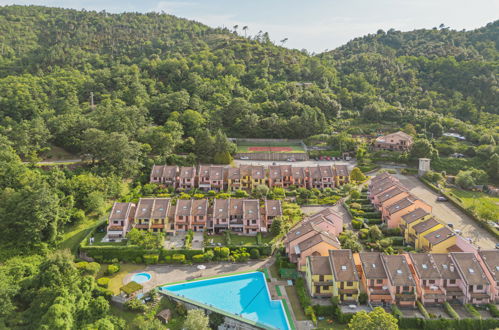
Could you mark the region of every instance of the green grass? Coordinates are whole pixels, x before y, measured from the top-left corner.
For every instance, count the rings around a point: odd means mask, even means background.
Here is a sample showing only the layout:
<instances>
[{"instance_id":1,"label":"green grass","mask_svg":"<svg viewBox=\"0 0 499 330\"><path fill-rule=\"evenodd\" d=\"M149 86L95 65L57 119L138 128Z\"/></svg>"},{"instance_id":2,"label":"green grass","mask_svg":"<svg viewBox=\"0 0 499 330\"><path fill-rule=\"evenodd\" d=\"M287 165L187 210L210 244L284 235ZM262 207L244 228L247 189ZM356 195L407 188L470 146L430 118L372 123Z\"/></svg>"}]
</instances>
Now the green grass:
<instances>
[{"instance_id":1,"label":"green grass","mask_svg":"<svg viewBox=\"0 0 499 330\"><path fill-rule=\"evenodd\" d=\"M307 320L308 319L304 312L304 311L300 304L295 288L292 286L287 286L285 287L288 298L288 302L290 303L297 321Z\"/></svg>"},{"instance_id":2,"label":"green grass","mask_svg":"<svg viewBox=\"0 0 499 330\"><path fill-rule=\"evenodd\" d=\"M132 324L134 321L140 314L123 309L120 308L112 304L110 304L110 309L109 314L124 319L128 325Z\"/></svg>"},{"instance_id":3,"label":"green grass","mask_svg":"<svg viewBox=\"0 0 499 330\"><path fill-rule=\"evenodd\" d=\"M124 279L126 275L144 268L145 267L144 265L134 264L121 264L120 267L120 271L117 273L111 276L109 276L110 280L109 282L108 289L110 290L116 295L120 293L120 288L124 285L123 283L123 279Z\"/></svg>"},{"instance_id":4,"label":"green grass","mask_svg":"<svg viewBox=\"0 0 499 330\"><path fill-rule=\"evenodd\" d=\"M339 330L348 329L348 325L334 323L329 323L327 317L326 319L319 321L315 329L332 329L336 330L337 329Z\"/></svg>"},{"instance_id":5,"label":"green grass","mask_svg":"<svg viewBox=\"0 0 499 330\"><path fill-rule=\"evenodd\" d=\"M274 263L268 268L270 272L270 274L271 274L273 278L278 279L280 278L279 275L278 269L276 263Z\"/></svg>"},{"instance_id":6,"label":"green grass","mask_svg":"<svg viewBox=\"0 0 499 330\"><path fill-rule=\"evenodd\" d=\"M59 249L70 249L72 253L76 253L77 250L80 243L85 237L89 232L102 223L95 217L87 217L85 221L70 225L66 226L61 243L59 245Z\"/></svg>"},{"instance_id":7,"label":"green grass","mask_svg":"<svg viewBox=\"0 0 499 330\"><path fill-rule=\"evenodd\" d=\"M248 246L257 245L256 236L239 236L235 234L231 233L231 239L232 245L241 246ZM220 235L205 236L205 245L209 247L212 239L214 244L220 243L224 246L226 245L225 238L225 234L218 234ZM269 234L262 237L262 244L269 243L275 238Z\"/></svg>"},{"instance_id":8,"label":"green grass","mask_svg":"<svg viewBox=\"0 0 499 330\"><path fill-rule=\"evenodd\" d=\"M476 212L482 217L487 218L491 220L495 219L499 219L499 197L494 197L481 192L466 191L459 189L453 188L448 190L461 200L465 208L474 207L476 208ZM487 213L486 217L482 216Z\"/></svg>"}]
</instances>

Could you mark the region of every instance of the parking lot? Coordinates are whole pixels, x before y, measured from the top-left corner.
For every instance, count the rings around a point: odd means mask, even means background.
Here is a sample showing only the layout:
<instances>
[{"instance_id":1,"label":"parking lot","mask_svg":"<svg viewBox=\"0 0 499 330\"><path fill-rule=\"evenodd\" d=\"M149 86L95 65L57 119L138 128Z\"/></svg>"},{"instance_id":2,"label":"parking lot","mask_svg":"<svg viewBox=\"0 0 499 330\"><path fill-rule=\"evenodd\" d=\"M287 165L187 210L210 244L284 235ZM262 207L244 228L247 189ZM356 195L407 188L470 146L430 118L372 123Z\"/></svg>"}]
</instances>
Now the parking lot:
<instances>
[{"instance_id":1,"label":"parking lot","mask_svg":"<svg viewBox=\"0 0 499 330\"><path fill-rule=\"evenodd\" d=\"M475 244L484 249L494 249L496 244L498 242L488 231L481 227L470 217L464 213L450 202L437 202L438 194L429 188L416 177L397 174L396 176L404 186L410 190L410 193L432 206L432 213L443 222L452 224L454 229L461 230L463 237L470 238Z\"/></svg>"}]
</instances>

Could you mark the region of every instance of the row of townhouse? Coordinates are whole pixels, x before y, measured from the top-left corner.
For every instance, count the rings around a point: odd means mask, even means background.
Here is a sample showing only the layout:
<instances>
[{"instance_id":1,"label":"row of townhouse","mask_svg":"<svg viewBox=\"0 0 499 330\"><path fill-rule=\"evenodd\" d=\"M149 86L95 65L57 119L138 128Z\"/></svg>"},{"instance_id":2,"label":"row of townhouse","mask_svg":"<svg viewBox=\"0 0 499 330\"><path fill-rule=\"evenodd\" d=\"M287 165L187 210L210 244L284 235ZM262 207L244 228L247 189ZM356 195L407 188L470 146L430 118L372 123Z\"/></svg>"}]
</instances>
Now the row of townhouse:
<instances>
[{"instance_id":1,"label":"row of townhouse","mask_svg":"<svg viewBox=\"0 0 499 330\"><path fill-rule=\"evenodd\" d=\"M229 230L242 234L251 235L261 232L267 232L275 218L282 216L282 204L280 200L264 200L261 204L260 200L246 199L215 199L211 205L208 199L179 199L174 206L169 198L140 198L137 204L115 202L108 219L107 233L108 239L120 239L125 237L129 230L135 228L148 231L169 233L173 234L178 231L208 231L217 232Z\"/></svg>"},{"instance_id":2,"label":"row of townhouse","mask_svg":"<svg viewBox=\"0 0 499 330\"><path fill-rule=\"evenodd\" d=\"M373 178L370 183L368 195L374 206L382 213L382 218L387 224L389 228L401 228L406 242L413 244L418 249L430 252L442 253L451 252L474 252L476 249L471 243L461 236L456 234L453 230L444 224L432 215L432 207L424 202L411 195L407 188L402 185L398 179L387 173L383 173Z\"/></svg>"},{"instance_id":3,"label":"row of townhouse","mask_svg":"<svg viewBox=\"0 0 499 330\"><path fill-rule=\"evenodd\" d=\"M338 296L342 302L356 302L360 291L366 291L369 302L373 305L387 305L394 304L411 307L415 306L417 299L426 305L448 302L479 304L495 303L499 302L499 250L488 250L475 253L469 252L434 253L413 253L398 255L386 255L379 252L364 252L352 254L350 250L330 250L328 256L308 256L305 273L307 284L310 294L314 297L325 297Z\"/></svg>"},{"instance_id":4,"label":"row of townhouse","mask_svg":"<svg viewBox=\"0 0 499 330\"><path fill-rule=\"evenodd\" d=\"M325 209L304 219L287 233L284 242L285 250L291 262L296 263L299 270L304 272L306 265L306 258L309 256L327 256L329 250L341 248L337 237L343 230L343 220L341 216L335 212L329 209Z\"/></svg>"},{"instance_id":5,"label":"row of townhouse","mask_svg":"<svg viewBox=\"0 0 499 330\"><path fill-rule=\"evenodd\" d=\"M199 168L193 167L181 167L165 165L154 165L150 175L150 182L159 184L177 189L188 190L195 188L207 191L212 190L219 191L223 190L252 189L258 185L267 185L272 188L277 187L284 188L295 187L324 189L337 187L350 182L350 173L346 165L299 167L288 165L278 165L266 167L259 165L242 165L238 167L227 167L216 165L200 165Z\"/></svg>"}]
</instances>

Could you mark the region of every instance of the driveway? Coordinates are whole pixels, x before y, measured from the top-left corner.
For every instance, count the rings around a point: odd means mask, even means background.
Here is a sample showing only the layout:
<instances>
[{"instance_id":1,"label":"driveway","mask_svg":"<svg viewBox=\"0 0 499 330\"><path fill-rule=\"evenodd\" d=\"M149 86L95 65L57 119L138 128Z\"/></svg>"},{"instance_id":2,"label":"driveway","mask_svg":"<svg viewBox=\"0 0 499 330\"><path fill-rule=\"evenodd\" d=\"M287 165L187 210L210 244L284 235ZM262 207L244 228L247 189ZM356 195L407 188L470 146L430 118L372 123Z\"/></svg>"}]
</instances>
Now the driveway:
<instances>
[{"instance_id":1,"label":"driveway","mask_svg":"<svg viewBox=\"0 0 499 330\"><path fill-rule=\"evenodd\" d=\"M487 231L479 226L473 219L464 213L450 202L436 202L436 199L439 195L429 188L416 177L397 174L396 176L405 187L409 189L412 194L433 207L432 212L434 215L445 223L450 223L454 225L454 228L462 231L462 235L467 238L472 238L474 243L483 249L495 249L495 244L499 242Z\"/></svg>"}]
</instances>

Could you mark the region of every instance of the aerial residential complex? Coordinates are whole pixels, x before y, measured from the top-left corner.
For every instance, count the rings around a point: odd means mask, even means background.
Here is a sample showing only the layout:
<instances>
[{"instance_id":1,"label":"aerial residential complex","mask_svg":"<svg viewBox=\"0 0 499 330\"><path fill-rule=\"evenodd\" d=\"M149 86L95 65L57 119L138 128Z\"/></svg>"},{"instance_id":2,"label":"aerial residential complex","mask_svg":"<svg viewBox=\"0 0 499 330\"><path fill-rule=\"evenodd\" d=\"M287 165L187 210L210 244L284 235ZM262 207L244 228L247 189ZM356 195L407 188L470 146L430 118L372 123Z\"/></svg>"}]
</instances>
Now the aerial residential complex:
<instances>
[{"instance_id":1,"label":"aerial residential complex","mask_svg":"<svg viewBox=\"0 0 499 330\"><path fill-rule=\"evenodd\" d=\"M350 173L346 165L320 165L309 167L296 167L289 165L278 165L266 167L259 165L242 165L238 167L225 167L218 165L200 165L199 168L193 167L181 167L165 165L153 165L150 176L150 182L180 190L188 190L196 188L206 191L239 190L237 189L250 190L259 185L267 185L272 188L277 187L283 188L298 187L311 189L315 188L320 189L337 187L350 182Z\"/></svg>"},{"instance_id":2,"label":"aerial residential complex","mask_svg":"<svg viewBox=\"0 0 499 330\"><path fill-rule=\"evenodd\" d=\"M447 302L453 302L479 304L495 303L499 302L498 293L499 251L495 250L488 250L477 253L465 252L437 253L406 253L399 255L386 255L380 252L364 252L352 254L350 250L339 250L329 250L329 256L307 256L305 274L309 293L314 297L327 297L338 296L343 302L356 301L361 290L367 293L369 302L373 305L387 305L396 304L400 306L415 306L417 299L426 305Z\"/></svg>"},{"instance_id":3,"label":"aerial residential complex","mask_svg":"<svg viewBox=\"0 0 499 330\"><path fill-rule=\"evenodd\" d=\"M132 203L114 203L109 218L107 233L108 239L120 239L125 237L128 231L134 228L155 232L163 232L173 234L178 231L184 232L188 230L218 232L226 230L248 235L255 235L259 232L267 232L275 218L282 216L282 206L280 200L266 200L261 204L259 200L249 199L215 199L212 203L207 199L178 199L173 206L170 198L141 198L136 205Z\"/></svg>"},{"instance_id":4,"label":"aerial residential complex","mask_svg":"<svg viewBox=\"0 0 499 330\"><path fill-rule=\"evenodd\" d=\"M387 224L388 228L401 228L406 242L414 244L415 248L430 252L438 253L459 252L476 252L476 247L463 237L455 233L454 230L443 223L432 215L432 207L426 203L412 195L407 188L403 186L397 178L387 173L382 173L372 179L368 189L368 196L377 210L381 213L383 221Z\"/></svg>"}]
</instances>

